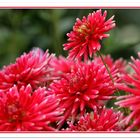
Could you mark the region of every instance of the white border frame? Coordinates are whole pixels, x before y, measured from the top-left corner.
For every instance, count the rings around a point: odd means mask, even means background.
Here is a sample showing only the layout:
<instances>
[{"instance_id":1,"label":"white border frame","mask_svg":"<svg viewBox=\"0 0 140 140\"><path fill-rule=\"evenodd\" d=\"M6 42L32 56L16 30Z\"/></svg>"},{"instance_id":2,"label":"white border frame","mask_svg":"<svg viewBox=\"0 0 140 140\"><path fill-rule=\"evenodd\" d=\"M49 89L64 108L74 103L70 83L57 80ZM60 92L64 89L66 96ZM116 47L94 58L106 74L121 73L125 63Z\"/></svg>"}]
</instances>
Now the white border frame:
<instances>
[{"instance_id":1,"label":"white border frame","mask_svg":"<svg viewBox=\"0 0 140 140\"><path fill-rule=\"evenodd\" d=\"M0 0L0 5L1 9L2 7L6 8L11 7L18 7L16 8L23 7L47 7L45 8L50 7L82 7L80 6L85 7L140 7L140 0L76 0L78 1L74 0Z\"/></svg>"},{"instance_id":2,"label":"white border frame","mask_svg":"<svg viewBox=\"0 0 140 140\"><path fill-rule=\"evenodd\" d=\"M107 8L131 8L140 8L140 0L96 0L77 0L79 1L71 0L0 0L0 8L60 8L58 7L65 8L69 7L72 8L77 8L75 7L84 8L102 8L100 7ZM128 140L140 137L140 133L132 133L126 132L128 133L0 133L0 140L5 139L11 140L11 139L15 140L16 139L22 139L22 140L26 139L30 140L31 138L38 139L43 139L50 138L53 140L66 139L75 139L80 138L80 140L85 140L86 138L90 139L90 138L94 139L93 138L100 140L104 140L113 139L119 138L119 140L125 139Z\"/></svg>"}]
</instances>

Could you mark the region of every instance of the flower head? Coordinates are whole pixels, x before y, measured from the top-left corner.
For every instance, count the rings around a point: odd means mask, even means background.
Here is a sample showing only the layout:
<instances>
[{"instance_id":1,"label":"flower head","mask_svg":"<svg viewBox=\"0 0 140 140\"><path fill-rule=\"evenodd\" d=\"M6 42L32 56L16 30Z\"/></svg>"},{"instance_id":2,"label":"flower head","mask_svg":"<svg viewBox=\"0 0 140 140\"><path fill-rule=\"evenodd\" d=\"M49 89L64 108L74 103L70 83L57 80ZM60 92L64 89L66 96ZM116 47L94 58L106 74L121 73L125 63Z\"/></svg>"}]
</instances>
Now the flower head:
<instances>
[{"instance_id":1,"label":"flower head","mask_svg":"<svg viewBox=\"0 0 140 140\"><path fill-rule=\"evenodd\" d=\"M18 91L17 85L9 89L9 91L0 93L0 131L27 131L54 130L54 128L50 126L52 122L56 122L60 120L60 115L61 111L58 106L58 101L56 97L51 95L52 96L47 95L46 92L45 88L38 88L37 90L33 91L30 85L25 86L27 87L22 86Z\"/></svg>"},{"instance_id":2,"label":"flower head","mask_svg":"<svg viewBox=\"0 0 140 140\"><path fill-rule=\"evenodd\" d=\"M117 87L118 88L125 91L129 93L130 94L118 97L119 100L121 99L121 101L119 101L116 103L116 105L120 105L118 106L129 108L131 111L131 113L127 116L125 120L126 124L128 124L130 121L130 126L126 129L129 130L130 130L134 128L134 127L138 127L136 128L140 129L140 57L140 53L139 54L138 53L139 59L136 59L132 58L133 62L133 63L130 64L134 71L134 73L132 75L126 74L122 76L122 78L125 83L123 84L118 84L116 85ZM133 119L133 123L132 121Z\"/></svg>"},{"instance_id":3,"label":"flower head","mask_svg":"<svg viewBox=\"0 0 140 140\"><path fill-rule=\"evenodd\" d=\"M41 85L45 86L48 81L50 77L49 72L49 63L53 55L49 55L48 51L45 52L45 53L40 49L35 49L28 53L29 54L24 53L21 57L17 58L15 63L8 66L5 66L0 72L0 90L7 90L13 86L13 85L17 85L18 87L25 86L29 84L34 88L36 89L36 88Z\"/></svg>"},{"instance_id":4,"label":"flower head","mask_svg":"<svg viewBox=\"0 0 140 140\"><path fill-rule=\"evenodd\" d=\"M80 118L78 122L73 124L70 122L68 122L69 126L70 127L66 130L73 131L120 131L121 129L121 125L120 127L119 121L122 117L122 114L120 112L116 112L112 110L114 109L105 109L105 108L99 111L97 110L95 111L94 109L94 113L88 114L88 113L85 115L81 117Z\"/></svg>"},{"instance_id":5,"label":"flower head","mask_svg":"<svg viewBox=\"0 0 140 140\"><path fill-rule=\"evenodd\" d=\"M69 73L73 70L72 69L78 68L76 67L75 66L75 62L72 60L66 58L62 56L57 57L59 58L55 57L54 56L50 64L51 69L54 69L52 71L52 75L55 76L61 77L63 75L67 73Z\"/></svg>"},{"instance_id":6,"label":"flower head","mask_svg":"<svg viewBox=\"0 0 140 140\"><path fill-rule=\"evenodd\" d=\"M64 114L66 120L69 116L71 116L75 117L80 111L81 116L85 113L87 108L93 109L97 106L101 106L100 101L107 100L111 99L113 94L114 94L115 90L114 84L113 84L111 79L104 65L102 64L98 64L93 61L94 62L84 63L79 62L75 63L74 67L70 72L65 74L58 80L56 80L50 84L49 91L47 92L54 94L59 98L60 98L60 106L66 110ZM117 81L116 76L117 75L117 71L113 68L111 68L111 73L114 79Z\"/></svg>"},{"instance_id":7,"label":"flower head","mask_svg":"<svg viewBox=\"0 0 140 140\"><path fill-rule=\"evenodd\" d=\"M84 59L87 60L88 56L92 57L93 53L94 53L100 50L101 46L100 41L104 38L106 38L110 35L108 34L104 34L109 31L116 26L113 20L114 17L112 17L106 21L107 12L105 11L102 16L102 14L101 10L98 10L98 11L91 13L86 18L85 15L81 21L78 17L73 29L74 30L67 34L68 38L69 36L68 43L64 44L64 49L66 50L70 50L69 54L69 58L75 59L73 58L80 59L84 56Z\"/></svg>"}]
</instances>

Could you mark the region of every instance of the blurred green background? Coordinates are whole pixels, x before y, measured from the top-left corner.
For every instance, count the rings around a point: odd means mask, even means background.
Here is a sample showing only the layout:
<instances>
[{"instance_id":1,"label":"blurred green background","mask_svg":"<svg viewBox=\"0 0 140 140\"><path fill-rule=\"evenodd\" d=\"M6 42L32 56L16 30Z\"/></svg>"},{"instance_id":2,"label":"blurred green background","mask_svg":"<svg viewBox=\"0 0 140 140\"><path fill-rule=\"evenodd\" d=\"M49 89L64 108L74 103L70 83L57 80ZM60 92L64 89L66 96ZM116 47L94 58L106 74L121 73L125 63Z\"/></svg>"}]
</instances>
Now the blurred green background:
<instances>
[{"instance_id":1,"label":"blurred green background","mask_svg":"<svg viewBox=\"0 0 140 140\"><path fill-rule=\"evenodd\" d=\"M73 25L77 17L82 18L82 16L86 15L96 9L24 9L26 10L18 9L1 9L0 12L0 67L6 65L15 61L16 57L20 56L23 52L27 52L34 47L39 47L44 50L49 49L49 52L53 52L57 55L61 54L66 56L67 52L63 51L62 43L63 44L67 41L66 33L72 30ZM116 28L110 32L110 38L103 40L103 45L102 52L106 54L111 54L115 59L121 57L126 58L124 59L129 59L132 55L136 57L139 50L140 52L140 10L138 9L132 10L134 9L107 9L108 13L108 18L115 14Z\"/></svg>"}]
</instances>

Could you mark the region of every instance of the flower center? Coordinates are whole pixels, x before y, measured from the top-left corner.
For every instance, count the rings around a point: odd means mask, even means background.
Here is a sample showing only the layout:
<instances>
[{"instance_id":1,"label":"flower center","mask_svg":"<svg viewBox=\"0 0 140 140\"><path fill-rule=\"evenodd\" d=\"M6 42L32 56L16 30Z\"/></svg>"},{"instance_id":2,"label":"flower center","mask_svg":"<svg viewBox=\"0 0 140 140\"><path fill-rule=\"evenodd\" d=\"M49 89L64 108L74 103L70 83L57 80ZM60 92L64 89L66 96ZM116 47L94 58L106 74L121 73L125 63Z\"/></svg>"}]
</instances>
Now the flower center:
<instances>
[{"instance_id":1,"label":"flower center","mask_svg":"<svg viewBox=\"0 0 140 140\"><path fill-rule=\"evenodd\" d=\"M9 122L21 122L23 117L25 116L25 112L23 111L18 103L12 103L14 104L9 104L7 107L7 113Z\"/></svg>"},{"instance_id":2,"label":"flower center","mask_svg":"<svg viewBox=\"0 0 140 140\"><path fill-rule=\"evenodd\" d=\"M82 24L77 30L77 32L81 34L88 35L88 30L89 30L87 26L87 24Z\"/></svg>"},{"instance_id":3,"label":"flower center","mask_svg":"<svg viewBox=\"0 0 140 140\"><path fill-rule=\"evenodd\" d=\"M88 85L86 84L85 79L81 76L82 77L76 76L73 75L70 79L70 91L74 91L71 93L75 94L75 92L78 96L79 95L82 93L86 92L87 88L88 90Z\"/></svg>"}]
</instances>

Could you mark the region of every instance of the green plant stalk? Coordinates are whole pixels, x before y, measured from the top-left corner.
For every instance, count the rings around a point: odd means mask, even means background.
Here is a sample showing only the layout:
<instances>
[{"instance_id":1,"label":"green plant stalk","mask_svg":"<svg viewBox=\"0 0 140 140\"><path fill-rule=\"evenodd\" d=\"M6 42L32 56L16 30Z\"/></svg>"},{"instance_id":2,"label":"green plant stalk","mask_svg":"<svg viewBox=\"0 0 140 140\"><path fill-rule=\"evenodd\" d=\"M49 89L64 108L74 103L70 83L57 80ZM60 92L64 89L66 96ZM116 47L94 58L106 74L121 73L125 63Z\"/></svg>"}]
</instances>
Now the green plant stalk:
<instances>
[{"instance_id":1,"label":"green plant stalk","mask_svg":"<svg viewBox=\"0 0 140 140\"><path fill-rule=\"evenodd\" d=\"M51 20L54 31L53 29L53 37L54 39L53 44L54 50L56 54L57 55L62 54L62 50L61 45L62 44L61 37L61 32L59 30L59 23L60 17L57 13L57 10L56 9L52 9L51 14L52 20Z\"/></svg>"},{"instance_id":2,"label":"green plant stalk","mask_svg":"<svg viewBox=\"0 0 140 140\"><path fill-rule=\"evenodd\" d=\"M101 52L100 54L100 51L97 51L97 53L100 57L109 75L111 79L113 84L115 83L115 82L112 76L108 66L106 62L104 61L104 57L103 59ZM117 88L116 90L118 90Z\"/></svg>"},{"instance_id":3,"label":"green plant stalk","mask_svg":"<svg viewBox=\"0 0 140 140\"><path fill-rule=\"evenodd\" d=\"M102 53L101 55L100 51L97 51L97 53L100 57L109 75L112 81L112 82L114 86L115 82L112 76L108 66L106 62L105 63L103 56L102 58ZM129 114L128 110L126 108L123 108L121 109L125 112L123 113ZM119 97L121 95L117 87L115 87L118 94Z\"/></svg>"}]
</instances>

